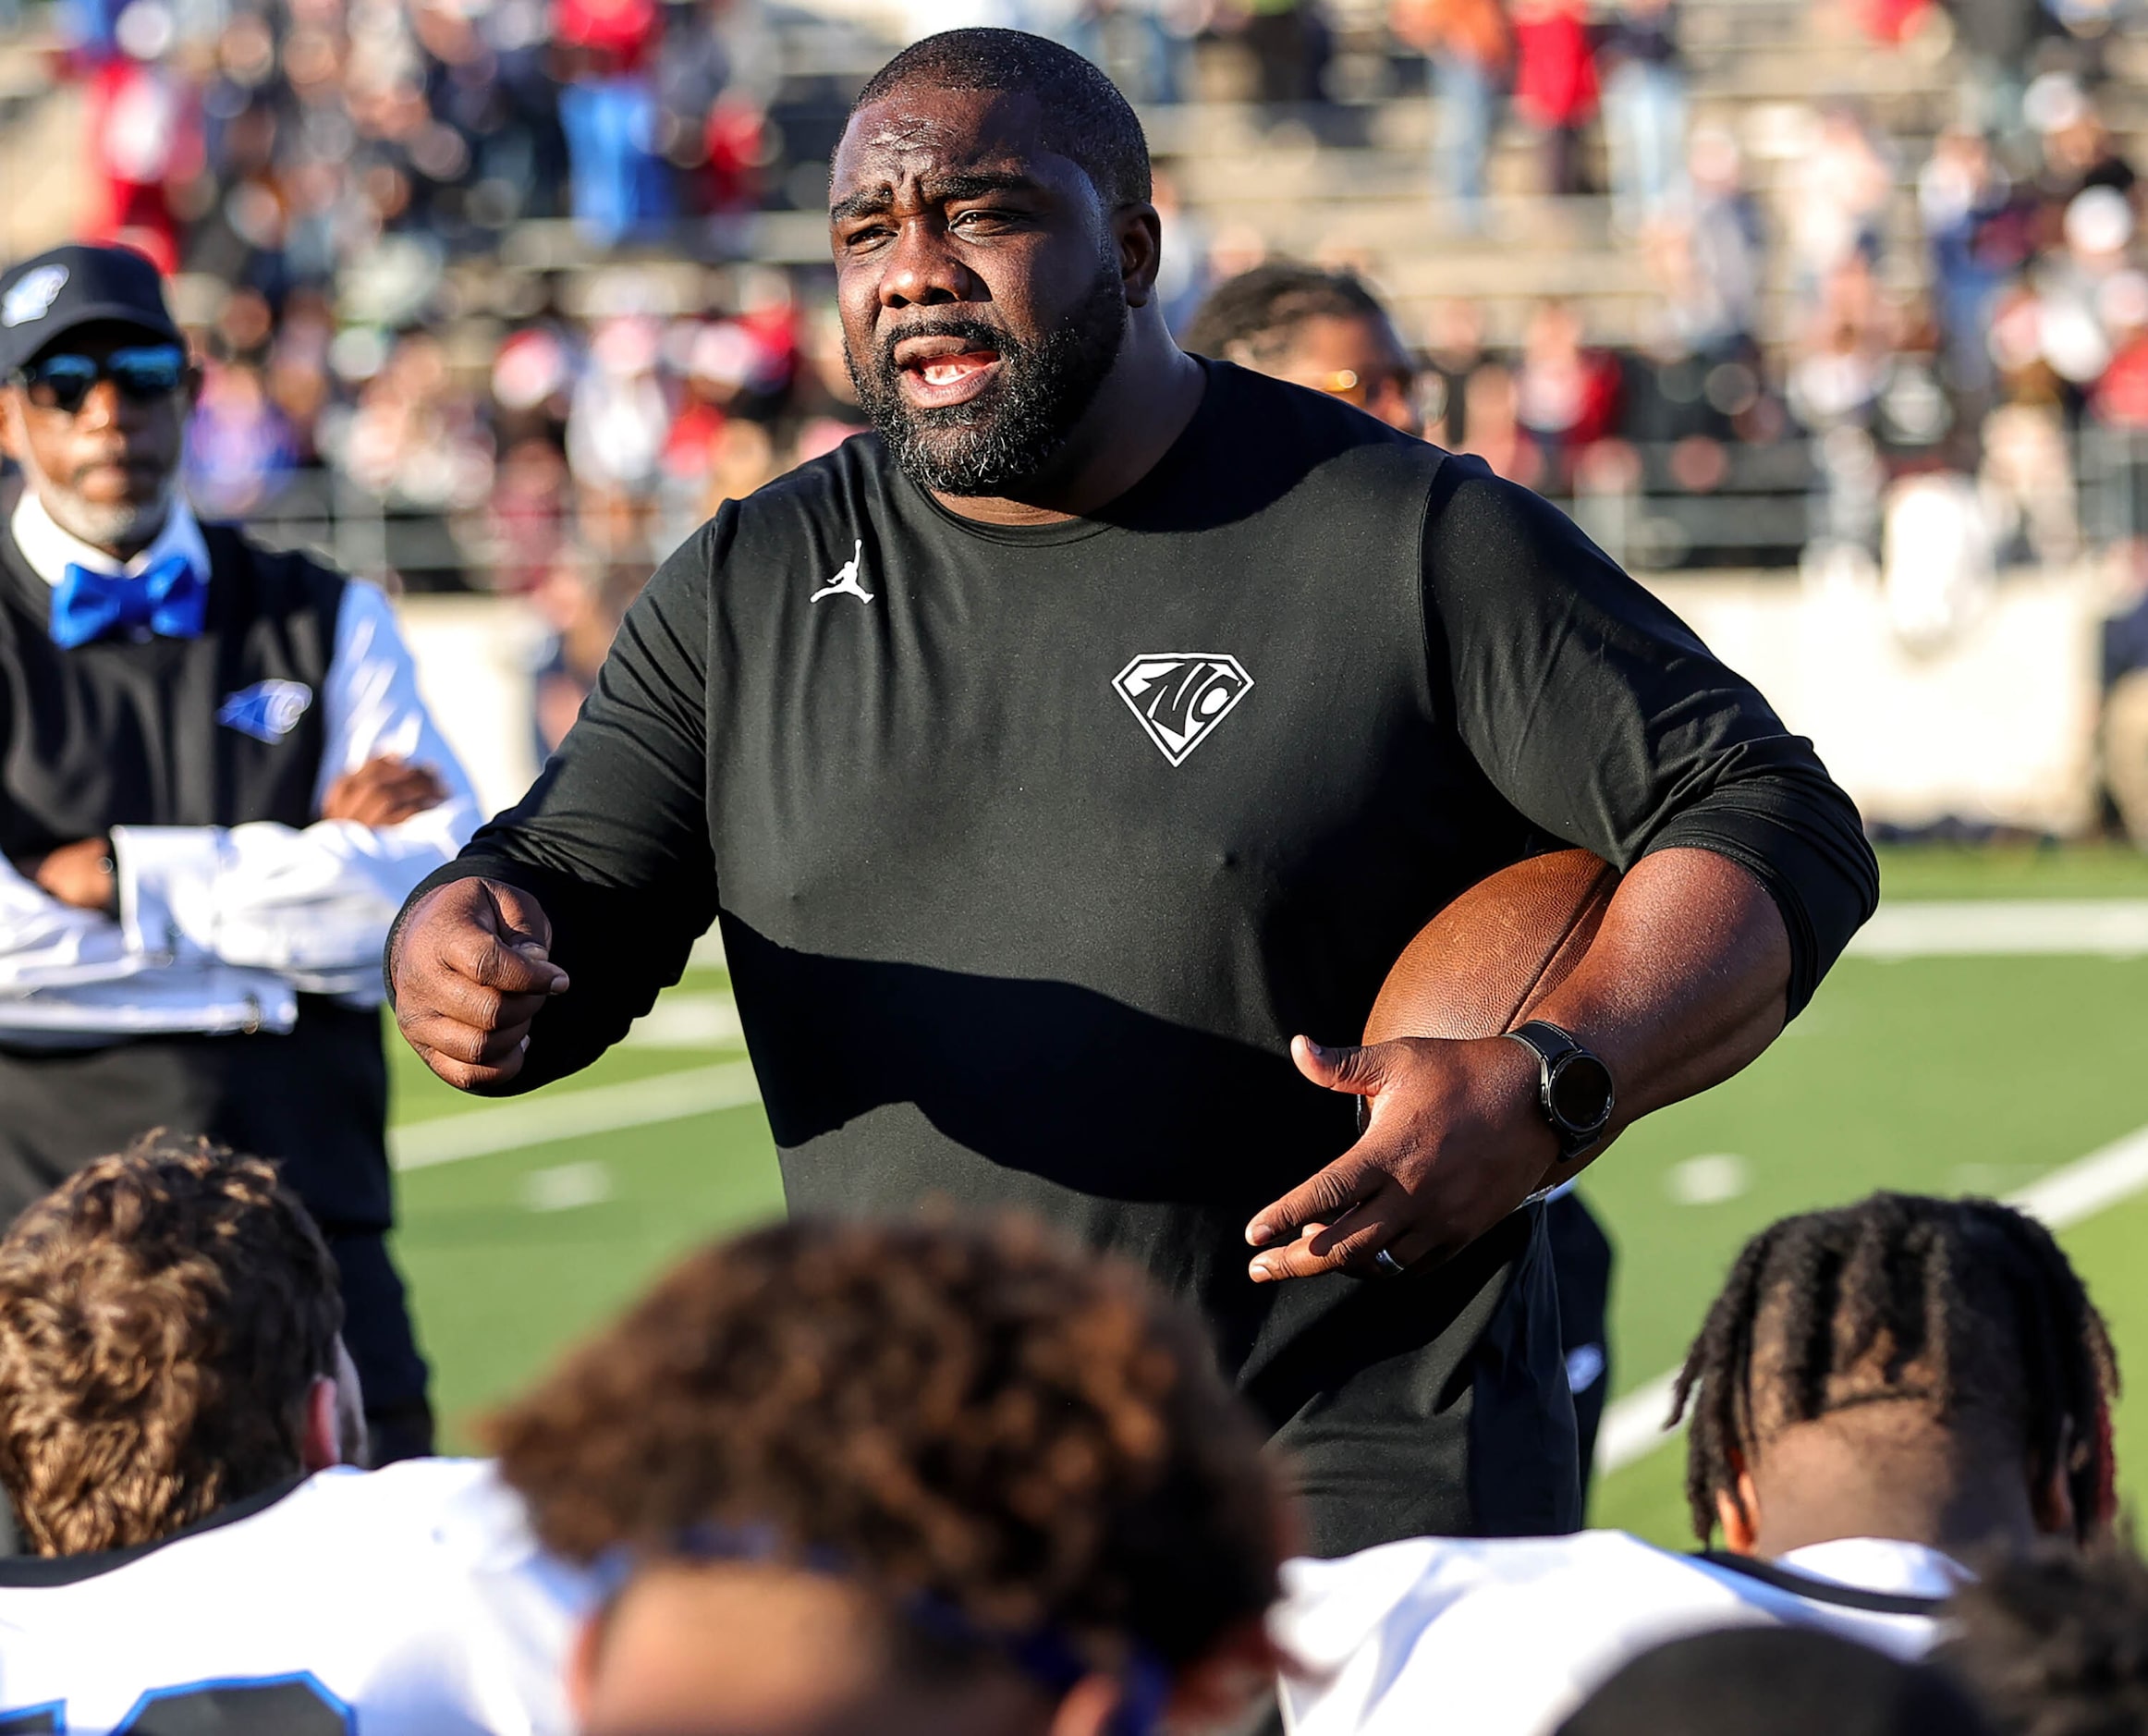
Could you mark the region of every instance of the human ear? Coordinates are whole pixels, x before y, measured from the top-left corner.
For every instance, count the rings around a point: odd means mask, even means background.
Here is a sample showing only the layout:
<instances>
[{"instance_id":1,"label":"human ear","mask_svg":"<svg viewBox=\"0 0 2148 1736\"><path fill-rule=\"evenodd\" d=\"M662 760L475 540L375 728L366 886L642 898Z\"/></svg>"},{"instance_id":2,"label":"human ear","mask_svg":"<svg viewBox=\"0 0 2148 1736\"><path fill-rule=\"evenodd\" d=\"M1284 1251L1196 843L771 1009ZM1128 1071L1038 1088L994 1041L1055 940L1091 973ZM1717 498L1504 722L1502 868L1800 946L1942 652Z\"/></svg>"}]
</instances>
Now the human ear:
<instances>
[{"instance_id":1,"label":"human ear","mask_svg":"<svg viewBox=\"0 0 2148 1736\"><path fill-rule=\"evenodd\" d=\"M1729 1461L1735 1476L1733 1486L1715 1491L1716 1514L1726 1550L1743 1556L1756 1555L1761 1508L1756 1485L1741 1456L1732 1452Z\"/></svg>"},{"instance_id":2,"label":"human ear","mask_svg":"<svg viewBox=\"0 0 2148 1736\"><path fill-rule=\"evenodd\" d=\"M2072 1539L2081 1534L2069 1476L2073 1445L2071 1424L2063 1423L2057 1449L2050 1469L2041 1479L2032 1474L2028 1490L2033 1523L2041 1535Z\"/></svg>"},{"instance_id":3,"label":"human ear","mask_svg":"<svg viewBox=\"0 0 2148 1736\"><path fill-rule=\"evenodd\" d=\"M26 432L23 426L20 398L17 390L0 391L0 453L21 464L27 448Z\"/></svg>"},{"instance_id":4,"label":"human ear","mask_svg":"<svg viewBox=\"0 0 2148 1736\"><path fill-rule=\"evenodd\" d=\"M1162 240L1160 217L1153 205L1143 202L1122 207L1110 217L1128 306L1140 307L1149 304L1160 267Z\"/></svg>"},{"instance_id":5,"label":"human ear","mask_svg":"<svg viewBox=\"0 0 2148 1736\"><path fill-rule=\"evenodd\" d=\"M343 1464L342 1434L339 1394L336 1382L327 1375L315 1376L306 1397L300 1444L301 1467L309 1474Z\"/></svg>"}]
</instances>

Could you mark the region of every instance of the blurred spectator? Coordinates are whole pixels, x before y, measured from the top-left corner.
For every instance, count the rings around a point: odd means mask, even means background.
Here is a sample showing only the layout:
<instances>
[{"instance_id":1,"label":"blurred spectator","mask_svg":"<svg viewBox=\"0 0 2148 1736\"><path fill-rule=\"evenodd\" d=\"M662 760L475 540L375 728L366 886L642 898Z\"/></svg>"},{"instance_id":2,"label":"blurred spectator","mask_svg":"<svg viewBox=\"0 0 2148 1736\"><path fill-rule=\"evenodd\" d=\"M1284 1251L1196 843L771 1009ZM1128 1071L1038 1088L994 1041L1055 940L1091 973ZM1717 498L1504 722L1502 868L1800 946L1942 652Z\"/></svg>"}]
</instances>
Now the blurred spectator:
<instances>
[{"instance_id":1,"label":"blurred spectator","mask_svg":"<svg viewBox=\"0 0 2148 1736\"><path fill-rule=\"evenodd\" d=\"M1914 652L1932 652L1946 646L1975 622L1989 603L1995 576L1994 541L1982 497L1970 478L1947 470L1910 474L1893 484L1886 498L1883 531L1882 589L1889 623L1899 642Z\"/></svg>"},{"instance_id":2,"label":"blurred spectator","mask_svg":"<svg viewBox=\"0 0 2148 1736\"><path fill-rule=\"evenodd\" d=\"M2038 190L2049 201L2062 206L2086 189L2104 186L2122 194L2130 194L2138 177L2113 140L2099 112L2077 80L2068 74L2054 72L2042 75L2028 87L2022 101L2024 117L2038 135L2041 165L2037 179Z\"/></svg>"},{"instance_id":3,"label":"blurred spectator","mask_svg":"<svg viewBox=\"0 0 2148 1736\"><path fill-rule=\"evenodd\" d=\"M1427 55L1434 105L1434 178L1446 202L1446 218L1454 227L1471 234L1483 230L1488 157L1501 89L1513 57L1513 41L1500 0L1397 0L1390 18L1397 37Z\"/></svg>"},{"instance_id":4,"label":"blurred spectator","mask_svg":"<svg viewBox=\"0 0 2148 1736\"><path fill-rule=\"evenodd\" d=\"M1353 275L1275 260L1218 286L1187 329L1184 347L1195 353L1222 359L1343 398L1406 433L1422 434L1415 391L1416 370L1380 303Z\"/></svg>"},{"instance_id":5,"label":"blurred spectator","mask_svg":"<svg viewBox=\"0 0 2148 1736\"><path fill-rule=\"evenodd\" d=\"M493 481L493 453L474 400L453 380L440 340L427 334L410 333L397 341L384 367L365 383L341 439L341 468L359 486L384 502L433 510L472 507L483 503Z\"/></svg>"},{"instance_id":6,"label":"blurred spectator","mask_svg":"<svg viewBox=\"0 0 2148 1736\"><path fill-rule=\"evenodd\" d=\"M2021 128L2022 68L2028 65L2032 45L2044 26L2042 7L2014 0L1946 0L1960 57L1962 107L1969 125L1979 131L2015 134Z\"/></svg>"},{"instance_id":7,"label":"blurred spectator","mask_svg":"<svg viewBox=\"0 0 2148 1736\"><path fill-rule=\"evenodd\" d=\"M1046 31L1101 67L1136 104L1176 103L1183 94L1190 47L1189 26L1196 22L1184 6L1173 6L1165 0L1078 0L1069 18ZM1046 28L1039 18L1031 28Z\"/></svg>"},{"instance_id":8,"label":"blurred spectator","mask_svg":"<svg viewBox=\"0 0 2148 1736\"><path fill-rule=\"evenodd\" d=\"M1650 230L1646 242L1655 275L1663 289L1668 336L1686 351L1712 361L1743 353L1758 336L1765 268L1764 236L1759 206L1743 187L1741 156L1734 139L1723 128L1709 127L1695 130L1689 153L1689 178L1683 211Z\"/></svg>"},{"instance_id":9,"label":"blurred spectator","mask_svg":"<svg viewBox=\"0 0 2148 1736\"><path fill-rule=\"evenodd\" d=\"M98 67L90 83L88 132L97 203L82 219L88 238L124 241L148 253L168 271L177 258L178 220L172 204L173 188L194 174L201 147L198 117L188 88L176 73L160 63L175 43L174 19L165 0L134 0L117 16L114 38L119 53Z\"/></svg>"},{"instance_id":10,"label":"blurred spectator","mask_svg":"<svg viewBox=\"0 0 2148 1736\"><path fill-rule=\"evenodd\" d=\"M1244 38L1256 64L1258 100L1271 105L1297 104L1319 100L1329 46L1326 27L1314 0L1245 0Z\"/></svg>"},{"instance_id":11,"label":"blurred spectator","mask_svg":"<svg viewBox=\"0 0 2148 1736\"><path fill-rule=\"evenodd\" d=\"M1623 0L1605 31L1598 51L1605 138L1611 180L1614 221L1629 234L1665 217L1681 191L1687 111L1687 79L1677 39L1677 0Z\"/></svg>"},{"instance_id":12,"label":"blurred spectator","mask_svg":"<svg viewBox=\"0 0 2148 1736\"><path fill-rule=\"evenodd\" d=\"M1519 112L1543 137L1544 148L1544 190L1555 196L1575 195L1590 190L1581 158L1581 131L1596 111L1599 94L1594 62L1587 34L1585 0L1516 0L1511 18L1517 54L1514 96Z\"/></svg>"},{"instance_id":13,"label":"blurred spectator","mask_svg":"<svg viewBox=\"0 0 2148 1736\"><path fill-rule=\"evenodd\" d=\"M1984 335L1999 289L2027 261L2032 247L2033 209L2016 198L2012 183L1983 134L1958 127L1941 134L1918 179L1918 212L1931 254L1939 317L1947 335L1947 361L1954 384L1966 390L1987 390L1993 375Z\"/></svg>"},{"instance_id":14,"label":"blurred spectator","mask_svg":"<svg viewBox=\"0 0 2148 1736\"><path fill-rule=\"evenodd\" d=\"M215 519L240 519L274 496L295 468L298 453L289 424L269 397L260 373L249 363L209 364L186 441L186 486L197 509Z\"/></svg>"},{"instance_id":15,"label":"blurred spectator","mask_svg":"<svg viewBox=\"0 0 2148 1736\"><path fill-rule=\"evenodd\" d=\"M1511 368L1496 363L1477 368L1468 377L1463 394L1463 414L1468 434L1458 448L1482 458L1497 475L1526 486L1538 487L1546 483L1546 469L1542 449L1520 420L1520 386Z\"/></svg>"},{"instance_id":16,"label":"blurred spectator","mask_svg":"<svg viewBox=\"0 0 2148 1736\"><path fill-rule=\"evenodd\" d=\"M571 69L558 98L570 161L573 216L593 240L608 246L668 219L673 213L667 177L658 152L658 110L652 65L664 22L657 0L555 0L555 39Z\"/></svg>"},{"instance_id":17,"label":"blurred spectator","mask_svg":"<svg viewBox=\"0 0 2148 1736\"><path fill-rule=\"evenodd\" d=\"M533 673L533 722L540 762L556 749L574 722L593 684L622 618L646 581L647 568L632 566L595 568L564 558L548 572L531 598L549 630Z\"/></svg>"},{"instance_id":18,"label":"blurred spectator","mask_svg":"<svg viewBox=\"0 0 2148 1736\"><path fill-rule=\"evenodd\" d=\"M1485 363L1483 324L1478 306L1465 298L1448 297L1437 303L1429 320L1423 366L1420 373L1420 403L1427 437L1453 450L1463 450L1470 433L1467 405L1468 383Z\"/></svg>"},{"instance_id":19,"label":"blurred spectator","mask_svg":"<svg viewBox=\"0 0 2148 1736\"><path fill-rule=\"evenodd\" d=\"M2148 850L2148 541L2136 537L2121 544L2116 555L2121 568L2119 597L2104 626L2102 649L2105 700L2101 741L2105 784L2123 827L2135 843Z\"/></svg>"},{"instance_id":20,"label":"blurred spectator","mask_svg":"<svg viewBox=\"0 0 2148 1736\"><path fill-rule=\"evenodd\" d=\"M1895 177L1889 152L1853 108L1835 104L1820 115L1810 147L1793 165L1789 180L1788 243L1794 279L1802 297L1816 298L1828 277L1853 257L1876 261Z\"/></svg>"},{"instance_id":21,"label":"blurred spectator","mask_svg":"<svg viewBox=\"0 0 2148 1736\"><path fill-rule=\"evenodd\" d=\"M1531 318L1524 342L1517 385L1517 420L1547 464L1552 486L1561 490L1570 486L1579 462L1591 446L1616 433L1622 397L1620 372L1613 356L1584 345L1581 319L1571 304L1554 300L1541 303Z\"/></svg>"},{"instance_id":22,"label":"blurred spectator","mask_svg":"<svg viewBox=\"0 0 2148 1736\"><path fill-rule=\"evenodd\" d=\"M566 456L579 491L583 535L599 556L622 558L641 550L648 509L655 494L673 409L659 372L658 333L652 320L630 315L610 321L599 329L592 343L589 363L574 390L566 430Z\"/></svg>"}]
</instances>

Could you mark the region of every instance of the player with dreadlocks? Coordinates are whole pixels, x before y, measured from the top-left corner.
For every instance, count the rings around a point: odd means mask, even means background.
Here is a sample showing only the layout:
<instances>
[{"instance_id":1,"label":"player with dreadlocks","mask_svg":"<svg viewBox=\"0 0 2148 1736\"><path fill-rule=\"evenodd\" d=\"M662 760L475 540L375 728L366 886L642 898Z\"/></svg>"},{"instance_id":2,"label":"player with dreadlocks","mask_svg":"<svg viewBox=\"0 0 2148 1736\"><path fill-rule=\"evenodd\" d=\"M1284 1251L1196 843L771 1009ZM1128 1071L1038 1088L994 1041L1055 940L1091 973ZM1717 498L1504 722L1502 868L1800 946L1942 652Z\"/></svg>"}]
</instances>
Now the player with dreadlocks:
<instances>
[{"instance_id":1,"label":"player with dreadlocks","mask_svg":"<svg viewBox=\"0 0 2148 1736\"><path fill-rule=\"evenodd\" d=\"M2105 1533L2115 1507L2109 1412L2117 1373L2103 1321L2057 1244L2040 1224L1998 1203L1879 1193L1853 1205L1786 1218L1756 1236L1739 1256L1678 1378L1670 1422L1692 1412L1687 1491L1703 1554L1678 1557L1619 1532L1509 1541L1416 1538L1336 1561L1290 1563L1277 1639L1309 1671L1284 1686L1295 1736L1354 1736L1439 1727L1490 1736L1546 1732L1625 1662L1684 1633L1770 1623L1825 1629L1910 1658L1932 1646L1938 1608L1965 1579L1963 1553L2019 1555L2051 1538L2076 1547Z\"/></svg>"},{"instance_id":2,"label":"player with dreadlocks","mask_svg":"<svg viewBox=\"0 0 2148 1736\"><path fill-rule=\"evenodd\" d=\"M1705 1542L1718 1522L1729 1550L1772 1558L1825 1539L1861 1534L1919 1538L1945 1547L1994 1543L2020 1547L2040 1532L2085 1539L2107 1524L2116 1509L2108 1403L2117 1385L2115 1359L2103 1322L2056 1241L2039 1223L1998 1203L1879 1193L1854 1206L1785 1219L1752 1240L1740 1255L1678 1379L1673 1417L1692 1410L1687 1491L1696 1534Z\"/></svg>"}]
</instances>

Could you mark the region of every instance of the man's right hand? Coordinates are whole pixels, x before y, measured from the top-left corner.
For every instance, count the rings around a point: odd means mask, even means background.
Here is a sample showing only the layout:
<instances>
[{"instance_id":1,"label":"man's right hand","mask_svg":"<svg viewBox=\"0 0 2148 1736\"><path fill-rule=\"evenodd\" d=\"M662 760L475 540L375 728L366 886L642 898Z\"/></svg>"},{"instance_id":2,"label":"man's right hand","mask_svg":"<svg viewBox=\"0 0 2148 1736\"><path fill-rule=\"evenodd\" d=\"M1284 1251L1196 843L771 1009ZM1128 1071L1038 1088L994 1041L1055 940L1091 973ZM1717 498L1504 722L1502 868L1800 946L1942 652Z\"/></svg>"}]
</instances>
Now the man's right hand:
<instances>
[{"instance_id":1,"label":"man's right hand","mask_svg":"<svg viewBox=\"0 0 2148 1736\"><path fill-rule=\"evenodd\" d=\"M373 828L392 826L441 804L447 797L446 786L431 767L412 764L390 754L372 759L333 780L323 797L320 818L324 821L345 820Z\"/></svg>"},{"instance_id":2,"label":"man's right hand","mask_svg":"<svg viewBox=\"0 0 2148 1736\"><path fill-rule=\"evenodd\" d=\"M535 898L494 879L467 878L437 887L420 900L397 934L389 962L399 1031L438 1077L463 1090L480 1090L503 1085L519 1074L532 1021L550 997L568 988L568 974L548 960L551 924Z\"/></svg>"}]
</instances>

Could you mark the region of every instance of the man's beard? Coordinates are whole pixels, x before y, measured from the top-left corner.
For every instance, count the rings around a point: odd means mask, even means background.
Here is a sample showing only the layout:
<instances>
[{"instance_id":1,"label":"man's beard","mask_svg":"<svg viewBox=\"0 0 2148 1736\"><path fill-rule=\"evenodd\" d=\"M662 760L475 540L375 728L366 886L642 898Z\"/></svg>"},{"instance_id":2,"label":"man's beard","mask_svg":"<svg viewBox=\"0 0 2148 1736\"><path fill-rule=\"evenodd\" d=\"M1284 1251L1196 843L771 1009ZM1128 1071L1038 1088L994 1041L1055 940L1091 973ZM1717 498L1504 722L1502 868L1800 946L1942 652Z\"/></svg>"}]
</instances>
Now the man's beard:
<instances>
[{"instance_id":1,"label":"man's beard","mask_svg":"<svg viewBox=\"0 0 2148 1736\"><path fill-rule=\"evenodd\" d=\"M152 497L145 501L104 503L89 501L73 486L59 481L44 471L26 450L21 460L31 485L55 524L84 544L105 551L138 550L154 539L169 515L177 489L177 475L168 476Z\"/></svg>"},{"instance_id":2,"label":"man's beard","mask_svg":"<svg viewBox=\"0 0 2148 1736\"><path fill-rule=\"evenodd\" d=\"M1088 409L1117 358L1126 331L1127 312L1119 265L1110 258L1058 327L1035 342L1018 339L997 324L951 314L917 320L880 341L867 365L846 347L846 363L861 406L906 475L928 491L958 497L998 494L1035 479L1050 466ZM977 397L959 405L921 410L906 400L893 351L899 341L923 336L952 336L999 354L999 373Z\"/></svg>"}]
</instances>

